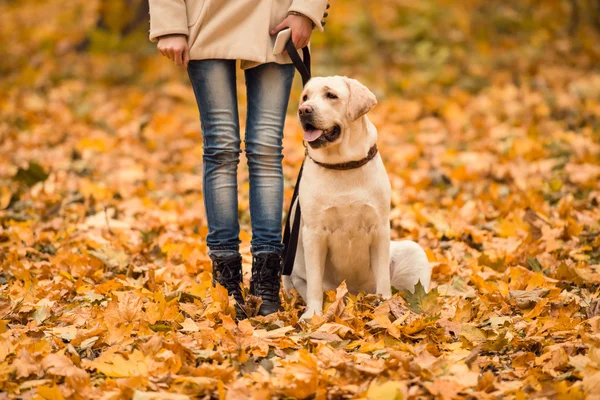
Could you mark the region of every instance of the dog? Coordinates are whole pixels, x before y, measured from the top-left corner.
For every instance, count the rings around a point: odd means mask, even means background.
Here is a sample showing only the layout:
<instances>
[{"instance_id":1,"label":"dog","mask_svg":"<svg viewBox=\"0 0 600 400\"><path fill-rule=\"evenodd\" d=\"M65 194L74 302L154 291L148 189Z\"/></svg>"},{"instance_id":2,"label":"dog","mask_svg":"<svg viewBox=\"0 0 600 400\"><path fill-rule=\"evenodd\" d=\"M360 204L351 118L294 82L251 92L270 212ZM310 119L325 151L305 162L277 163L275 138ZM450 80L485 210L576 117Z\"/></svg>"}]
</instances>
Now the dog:
<instances>
[{"instance_id":1,"label":"dog","mask_svg":"<svg viewBox=\"0 0 600 400\"><path fill-rule=\"evenodd\" d=\"M322 314L323 291L335 289L345 280L350 293L364 292L375 293L390 299L392 285L399 290L409 289L411 293L419 280L428 291L431 277L431 268L424 250L414 241L390 241L390 220L391 186L381 156L376 150L377 130L366 115L377 103L375 95L357 80L339 76L311 78L302 92L298 113L307 146L307 155L297 197L302 209L297 250L291 275L283 278L284 290L295 288L308 306L301 318L309 320L315 313Z\"/></svg>"}]
</instances>

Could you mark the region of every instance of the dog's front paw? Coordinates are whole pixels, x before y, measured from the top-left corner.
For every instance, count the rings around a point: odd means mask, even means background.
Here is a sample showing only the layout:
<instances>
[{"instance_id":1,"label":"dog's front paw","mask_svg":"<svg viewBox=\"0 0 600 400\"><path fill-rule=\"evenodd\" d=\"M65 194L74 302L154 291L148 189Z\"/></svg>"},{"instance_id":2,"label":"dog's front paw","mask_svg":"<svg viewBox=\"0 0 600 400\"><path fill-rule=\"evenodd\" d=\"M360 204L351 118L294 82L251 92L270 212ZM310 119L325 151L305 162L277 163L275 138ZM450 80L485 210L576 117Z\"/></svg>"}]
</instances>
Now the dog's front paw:
<instances>
[{"instance_id":1,"label":"dog's front paw","mask_svg":"<svg viewBox=\"0 0 600 400\"><path fill-rule=\"evenodd\" d=\"M300 318L302 320L309 320L316 314L318 315L322 315L322 313L320 310L318 311L314 309L307 309L302 315Z\"/></svg>"},{"instance_id":2,"label":"dog's front paw","mask_svg":"<svg viewBox=\"0 0 600 400\"><path fill-rule=\"evenodd\" d=\"M384 300L387 300L391 298L392 296L391 289L386 289L388 290L377 290L377 294L381 295Z\"/></svg>"}]
</instances>

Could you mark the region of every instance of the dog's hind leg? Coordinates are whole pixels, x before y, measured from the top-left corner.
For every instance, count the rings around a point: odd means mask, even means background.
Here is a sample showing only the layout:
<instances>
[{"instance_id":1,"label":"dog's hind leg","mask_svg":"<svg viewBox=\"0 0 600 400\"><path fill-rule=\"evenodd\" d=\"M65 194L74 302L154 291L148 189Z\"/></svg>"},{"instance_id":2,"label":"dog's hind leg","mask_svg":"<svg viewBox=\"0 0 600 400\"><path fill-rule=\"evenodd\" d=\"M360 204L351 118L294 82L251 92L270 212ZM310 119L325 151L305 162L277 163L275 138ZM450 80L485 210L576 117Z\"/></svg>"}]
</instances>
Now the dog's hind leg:
<instances>
[{"instance_id":1,"label":"dog's hind leg","mask_svg":"<svg viewBox=\"0 0 600 400\"><path fill-rule=\"evenodd\" d=\"M391 285L399 290L409 289L412 293L416 284L419 280L427 292L429 289L431 274L431 268L425 252L417 243L408 240L406 241L390 241L390 263Z\"/></svg>"}]
</instances>

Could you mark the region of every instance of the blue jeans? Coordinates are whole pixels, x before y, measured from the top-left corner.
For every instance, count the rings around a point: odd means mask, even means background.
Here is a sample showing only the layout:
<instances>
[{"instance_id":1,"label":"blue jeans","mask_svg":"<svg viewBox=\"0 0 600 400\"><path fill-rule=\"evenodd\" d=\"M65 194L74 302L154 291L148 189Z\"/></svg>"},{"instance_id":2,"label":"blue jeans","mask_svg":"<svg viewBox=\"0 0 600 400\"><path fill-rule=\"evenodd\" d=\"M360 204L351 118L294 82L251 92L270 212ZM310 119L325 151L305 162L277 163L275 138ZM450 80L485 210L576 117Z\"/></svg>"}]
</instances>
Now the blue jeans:
<instances>
[{"instance_id":1,"label":"blue jeans","mask_svg":"<svg viewBox=\"0 0 600 400\"><path fill-rule=\"evenodd\" d=\"M203 135L203 192L208 224L207 244L211 253L224 254L239 250L239 236L237 170L241 148L236 86L236 60L209 59L189 61L188 72L198 105ZM251 252L272 251L281 253L283 192L282 149L283 130L291 87L295 70L292 64L280 65L273 62L245 70L248 104L245 141L245 149L248 162L250 185L250 216L252 227Z\"/></svg>"}]
</instances>

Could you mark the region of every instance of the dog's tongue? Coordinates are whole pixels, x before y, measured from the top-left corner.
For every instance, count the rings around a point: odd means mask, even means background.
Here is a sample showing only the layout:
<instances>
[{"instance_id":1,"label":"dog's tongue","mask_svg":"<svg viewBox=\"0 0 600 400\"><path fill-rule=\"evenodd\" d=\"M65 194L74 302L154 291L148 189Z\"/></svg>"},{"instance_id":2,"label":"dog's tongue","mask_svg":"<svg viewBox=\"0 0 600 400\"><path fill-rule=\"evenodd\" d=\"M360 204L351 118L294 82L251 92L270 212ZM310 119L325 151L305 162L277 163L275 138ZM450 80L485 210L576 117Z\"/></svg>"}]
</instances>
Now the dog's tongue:
<instances>
[{"instance_id":1,"label":"dog's tongue","mask_svg":"<svg viewBox=\"0 0 600 400\"><path fill-rule=\"evenodd\" d=\"M323 134L323 130L312 128L311 128L304 131L304 140L311 142L317 139Z\"/></svg>"}]
</instances>

